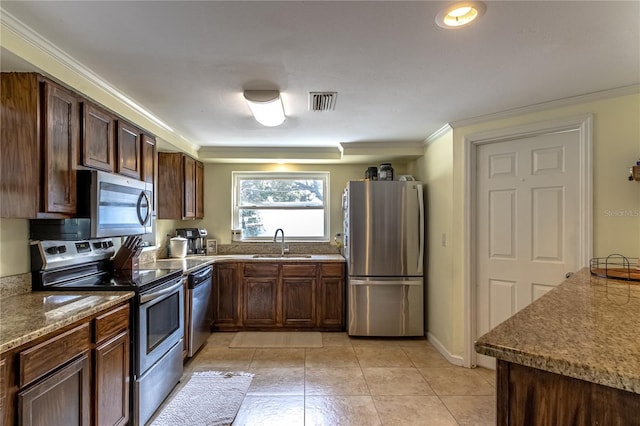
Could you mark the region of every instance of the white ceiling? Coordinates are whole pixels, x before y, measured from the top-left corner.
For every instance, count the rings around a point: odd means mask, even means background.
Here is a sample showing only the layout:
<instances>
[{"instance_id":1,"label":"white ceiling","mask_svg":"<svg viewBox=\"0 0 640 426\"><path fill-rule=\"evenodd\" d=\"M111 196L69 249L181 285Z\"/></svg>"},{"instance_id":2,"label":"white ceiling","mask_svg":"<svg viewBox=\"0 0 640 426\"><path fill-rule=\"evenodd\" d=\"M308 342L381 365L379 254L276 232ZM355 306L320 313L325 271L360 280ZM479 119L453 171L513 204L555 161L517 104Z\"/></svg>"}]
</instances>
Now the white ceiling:
<instances>
[{"instance_id":1,"label":"white ceiling","mask_svg":"<svg viewBox=\"0 0 640 426\"><path fill-rule=\"evenodd\" d=\"M433 21L439 10L451 2L409 1L282 1L80 1L1 1L2 8L168 124L179 134L195 145L219 147L335 147L355 142L378 143L387 148L419 144L445 124L540 103L640 83L640 1L527 1L487 2L487 12L477 24L466 29L444 30ZM265 128L254 122L241 96L244 89L281 89L288 120L278 128ZM308 93L314 91L338 91L335 112L308 112ZM2 71L30 67L3 48Z\"/></svg>"}]
</instances>

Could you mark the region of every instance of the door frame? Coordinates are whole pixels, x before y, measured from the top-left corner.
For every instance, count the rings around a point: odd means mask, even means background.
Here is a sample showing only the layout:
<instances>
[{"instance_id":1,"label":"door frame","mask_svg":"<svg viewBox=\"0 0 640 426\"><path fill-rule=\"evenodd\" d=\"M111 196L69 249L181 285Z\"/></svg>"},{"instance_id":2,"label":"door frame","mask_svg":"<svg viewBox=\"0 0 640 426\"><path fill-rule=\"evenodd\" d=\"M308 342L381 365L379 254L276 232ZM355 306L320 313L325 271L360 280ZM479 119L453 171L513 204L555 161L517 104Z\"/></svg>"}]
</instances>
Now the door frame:
<instances>
[{"instance_id":1,"label":"door frame","mask_svg":"<svg viewBox=\"0 0 640 426\"><path fill-rule=\"evenodd\" d=\"M579 232L578 243L580 248L578 259L582 267L587 266L592 255L593 245L593 198L592 140L593 114L576 116L471 134L464 137L465 159L464 157L465 184L464 205L469 206L464 211L464 229L463 233L464 243L464 334L465 338L464 353L464 367L476 367L477 355L474 349L474 343L477 338L477 297L475 284L477 255L476 249L477 191L477 149L482 145L507 141L566 131L579 131L579 202L578 209Z\"/></svg>"}]
</instances>

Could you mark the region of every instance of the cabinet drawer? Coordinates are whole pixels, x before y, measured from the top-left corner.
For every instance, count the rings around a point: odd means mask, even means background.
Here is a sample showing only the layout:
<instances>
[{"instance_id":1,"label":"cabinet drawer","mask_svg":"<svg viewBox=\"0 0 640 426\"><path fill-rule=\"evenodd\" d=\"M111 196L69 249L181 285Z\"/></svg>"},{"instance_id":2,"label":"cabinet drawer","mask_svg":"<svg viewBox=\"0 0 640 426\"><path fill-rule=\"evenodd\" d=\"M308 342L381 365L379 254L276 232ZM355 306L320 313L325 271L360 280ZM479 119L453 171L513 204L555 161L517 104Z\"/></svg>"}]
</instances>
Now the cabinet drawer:
<instances>
[{"instance_id":1,"label":"cabinet drawer","mask_svg":"<svg viewBox=\"0 0 640 426\"><path fill-rule=\"evenodd\" d=\"M342 277L343 275L344 263L322 263L321 266L322 276L325 277L331 276L332 277Z\"/></svg>"},{"instance_id":2,"label":"cabinet drawer","mask_svg":"<svg viewBox=\"0 0 640 426\"><path fill-rule=\"evenodd\" d=\"M316 271L316 264L284 264L282 267L282 277L315 277Z\"/></svg>"},{"instance_id":3,"label":"cabinet drawer","mask_svg":"<svg viewBox=\"0 0 640 426\"><path fill-rule=\"evenodd\" d=\"M116 308L109 312L95 318L95 335L96 343L99 343L115 335L119 332L128 328L129 324L129 314L130 310L128 304Z\"/></svg>"},{"instance_id":4,"label":"cabinet drawer","mask_svg":"<svg viewBox=\"0 0 640 426\"><path fill-rule=\"evenodd\" d=\"M89 323L85 323L22 352L19 355L19 386L22 387L32 382L63 364L71 360L80 354L90 349L91 339Z\"/></svg>"},{"instance_id":5,"label":"cabinet drawer","mask_svg":"<svg viewBox=\"0 0 640 426\"><path fill-rule=\"evenodd\" d=\"M278 275L279 263L244 263L244 276L259 277L277 277Z\"/></svg>"}]
</instances>

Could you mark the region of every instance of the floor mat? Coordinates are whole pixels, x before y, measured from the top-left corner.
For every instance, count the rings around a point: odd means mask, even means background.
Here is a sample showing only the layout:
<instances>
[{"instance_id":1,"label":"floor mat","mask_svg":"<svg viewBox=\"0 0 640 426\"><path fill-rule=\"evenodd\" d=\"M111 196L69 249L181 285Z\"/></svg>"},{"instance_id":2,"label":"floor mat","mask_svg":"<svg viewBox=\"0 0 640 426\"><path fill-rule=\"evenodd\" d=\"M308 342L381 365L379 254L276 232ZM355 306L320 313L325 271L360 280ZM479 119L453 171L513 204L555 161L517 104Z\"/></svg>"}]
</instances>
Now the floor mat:
<instances>
[{"instance_id":1,"label":"floor mat","mask_svg":"<svg viewBox=\"0 0 640 426\"><path fill-rule=\"evenodd\" d=\"M252 380L253 374L241 372L227 372L206 371L193 373L187 383L182 387L162 410L150 426L204 425L209 426L224 426L231 425L242 403Z\"/></svg>"},{"instance_id":2,"label":"floor mat","mask_svg":"<svg viewBox=\"0 0 640 426\"><path fill-rule=\"evenodd\" d=\"M238 332L230 344L229 348L318 348L322 347L322 336L320 332Z\"/></svg>"}]
</instances>

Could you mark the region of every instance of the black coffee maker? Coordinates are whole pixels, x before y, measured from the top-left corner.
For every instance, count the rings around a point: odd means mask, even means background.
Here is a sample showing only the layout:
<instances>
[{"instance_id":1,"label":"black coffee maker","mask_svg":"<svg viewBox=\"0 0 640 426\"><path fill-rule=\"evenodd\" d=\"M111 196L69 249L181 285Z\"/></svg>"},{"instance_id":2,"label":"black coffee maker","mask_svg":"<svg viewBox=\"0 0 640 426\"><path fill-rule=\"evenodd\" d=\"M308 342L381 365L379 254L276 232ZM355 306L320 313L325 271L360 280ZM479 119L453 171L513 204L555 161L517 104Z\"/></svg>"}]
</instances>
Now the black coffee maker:
<instances>
[{"instance_id":1,"label":"black coffee maker","mask_svg":"<svg viewBox=\"0 0 640 426\"><path fill-rule=\"evenodd\" d=\"M206 242L207 230L202 228L180 228L176 230L177 236L182 237L187 239L187 255L202 255L206 254Z\"/></svg>"}]
</instances>

